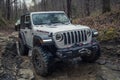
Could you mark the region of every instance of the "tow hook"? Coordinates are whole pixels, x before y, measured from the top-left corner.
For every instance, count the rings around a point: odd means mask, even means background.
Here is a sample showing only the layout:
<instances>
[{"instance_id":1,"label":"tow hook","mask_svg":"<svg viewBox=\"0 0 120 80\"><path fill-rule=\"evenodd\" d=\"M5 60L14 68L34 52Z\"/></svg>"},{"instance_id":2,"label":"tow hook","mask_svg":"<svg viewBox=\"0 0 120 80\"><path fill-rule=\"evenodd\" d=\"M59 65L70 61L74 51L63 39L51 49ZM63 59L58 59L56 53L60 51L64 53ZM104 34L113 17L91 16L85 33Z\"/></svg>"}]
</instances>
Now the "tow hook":
<instances>
[{"instance_id":1,"label":"tow hook","mask_svg":"<svg viewBox=\"0 0 120 80\"><path fill-rule=\"evenodd\" d=\"M89 55L87 56L91 55L92 51L91 53L91 50L84 48L78 51L79 52L81 56L85 55Z\"/></svg>"}]
</instances>

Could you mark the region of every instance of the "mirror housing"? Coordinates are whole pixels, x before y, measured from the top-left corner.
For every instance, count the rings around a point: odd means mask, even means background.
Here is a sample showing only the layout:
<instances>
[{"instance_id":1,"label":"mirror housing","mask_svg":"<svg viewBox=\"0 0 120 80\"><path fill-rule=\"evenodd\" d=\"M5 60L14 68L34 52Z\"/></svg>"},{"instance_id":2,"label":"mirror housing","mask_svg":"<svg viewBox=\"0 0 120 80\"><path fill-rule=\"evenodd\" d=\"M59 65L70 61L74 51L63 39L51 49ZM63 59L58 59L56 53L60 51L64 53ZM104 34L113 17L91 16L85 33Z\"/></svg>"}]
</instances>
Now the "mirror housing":
<instances>
[{"instance_id":1,"label":"mirror housing","mask_svg":"<svg viewBox=\"0 0 120 80\"><path fill-rule=\"evenodd\" d=\"M25 27L29 28L27 29L33 29L31 27L31 23L29 22L25 22Z\"/></svg>"},{"instance_id":2,"label":"mirror housing","mask_svg":"<svg viewBox=\"0 0 120 80\"><path fill-rule=\"evenodd\" d=\"M96 29L92 29L92 37L97 37L99 33L98 32Z\"/></svg>"},{"instance_id":3,"label":"mirror housing","mask_svg":"<svg viewBox=\"0 0 120 80\"><path fill-rule=\"evenodd\" d=\"M15 31L20 31L20 24L16 25L15 26Z\"/></svg>"}]
</instances>

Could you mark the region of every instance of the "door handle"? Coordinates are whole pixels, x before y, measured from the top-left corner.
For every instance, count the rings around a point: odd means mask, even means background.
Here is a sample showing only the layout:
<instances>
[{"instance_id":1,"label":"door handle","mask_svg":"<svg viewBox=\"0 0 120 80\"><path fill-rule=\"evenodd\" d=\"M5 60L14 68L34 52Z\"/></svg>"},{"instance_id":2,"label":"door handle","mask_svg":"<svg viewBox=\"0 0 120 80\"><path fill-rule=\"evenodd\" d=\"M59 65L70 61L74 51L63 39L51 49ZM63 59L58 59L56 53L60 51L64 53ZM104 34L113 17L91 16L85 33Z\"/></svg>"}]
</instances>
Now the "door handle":
<instances>
[{"instance_id":1,"label":"door handle","mask_svg":"<svg viewBox=\"0 0 120 80\"><path fill-rule=\"evenodd\" d=\"M27 33L27 31L23 31L26 33Z\"/></svg>"}]
</instances>

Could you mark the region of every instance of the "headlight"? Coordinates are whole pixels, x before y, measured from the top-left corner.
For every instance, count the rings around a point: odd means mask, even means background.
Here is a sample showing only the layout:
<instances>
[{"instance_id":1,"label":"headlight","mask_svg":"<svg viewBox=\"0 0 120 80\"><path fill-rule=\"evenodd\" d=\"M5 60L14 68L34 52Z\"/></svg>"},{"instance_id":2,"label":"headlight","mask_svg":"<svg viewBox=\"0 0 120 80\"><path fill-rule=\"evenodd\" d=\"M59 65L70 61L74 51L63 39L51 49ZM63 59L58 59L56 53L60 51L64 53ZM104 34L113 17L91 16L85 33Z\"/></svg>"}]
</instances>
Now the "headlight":
<instances>
[{"instance_id":1,"label":"headlight","mask_svg":"<svg viewBox=\"0 0 120 80\"><path fill-rule=\"evenodd\" d=\"M91 34L91 30L87 30L87 35L90 36Z\"/></svg>"},{"instance_id":2,"label":"headlight","mask_svg":"<svg viewBox=\"0 0 120 80\"><path fill-rule=\"evenodd\" d=\"M62 41L63 39L63 35L59 33L57 34L56 35L56 40L58 41Z\"/></svg>"}]
</instances>

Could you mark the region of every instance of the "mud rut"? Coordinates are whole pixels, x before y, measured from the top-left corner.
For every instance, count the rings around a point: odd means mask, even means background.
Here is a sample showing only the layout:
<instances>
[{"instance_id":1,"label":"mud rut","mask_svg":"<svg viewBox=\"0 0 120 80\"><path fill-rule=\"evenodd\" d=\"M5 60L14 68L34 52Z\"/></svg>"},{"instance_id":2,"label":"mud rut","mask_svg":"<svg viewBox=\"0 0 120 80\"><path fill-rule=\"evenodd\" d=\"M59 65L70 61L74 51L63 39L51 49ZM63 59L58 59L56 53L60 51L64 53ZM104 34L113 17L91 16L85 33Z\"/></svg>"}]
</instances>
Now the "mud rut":
<instances>
[{"instance_id":1,"label":"mud rut","mask_svg":"<svg viewBox=\"0 0 120 80\"><path fill-rule=\"evenodd\" d=\"M13 33L9 35L0 34L0 80L120 80L120 43L115 41L114 40L106 43L102 42L101 45L102 51L102 55L100 59L95 63L84 63L79 60L75 60L67 62L61 63L56 63L56 65L53 74L45 78L39 76L35 74L32 64L30 60L30 57L23 56L19 56L15 53L17 53L16 48L15 42L13 37L17 36L16 35L16 33ZM12 40L11 38L12 35Z\"/></svg>"}]
</instances>

